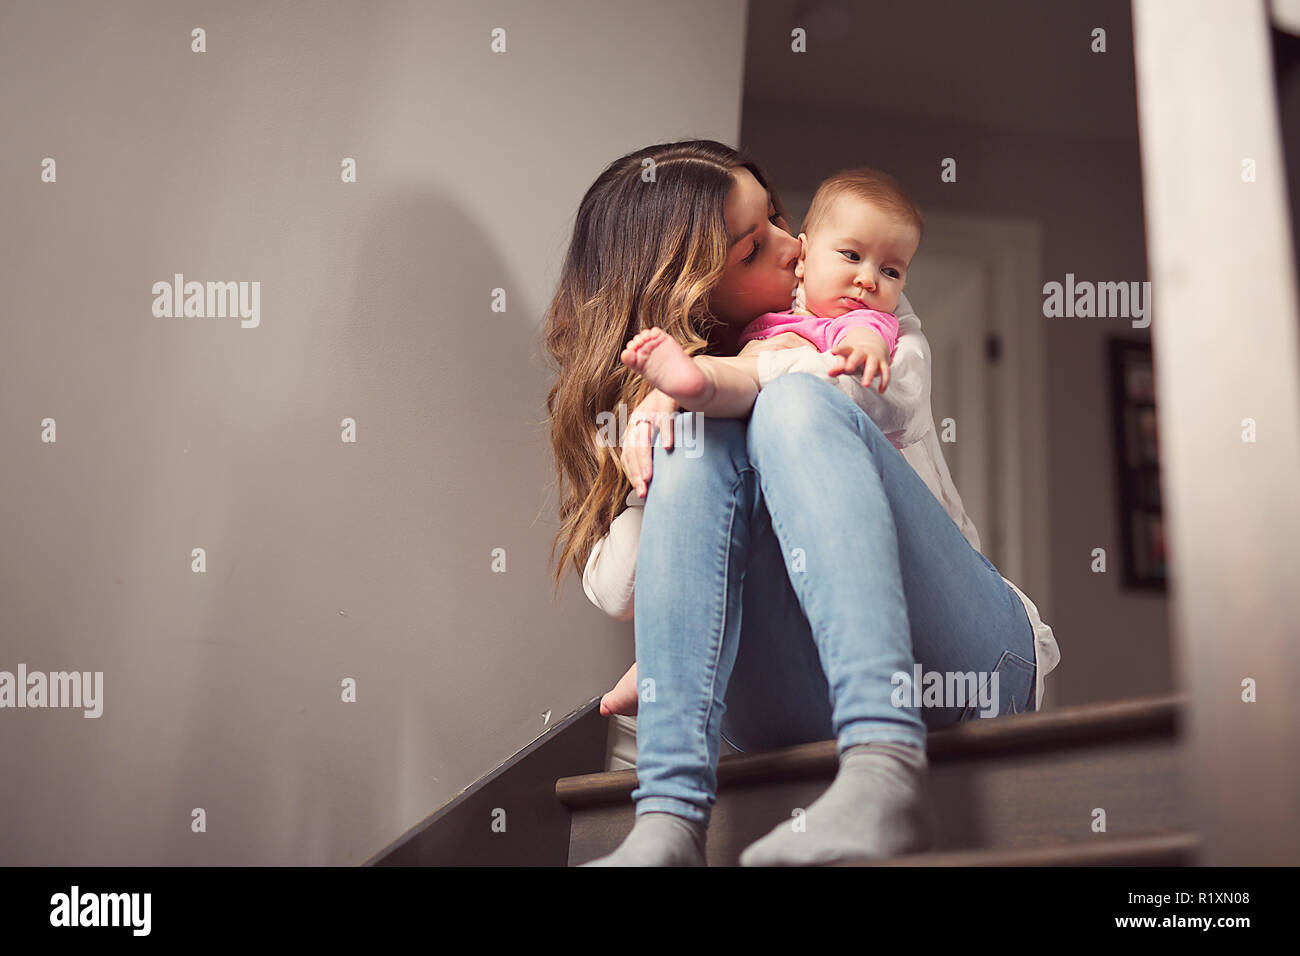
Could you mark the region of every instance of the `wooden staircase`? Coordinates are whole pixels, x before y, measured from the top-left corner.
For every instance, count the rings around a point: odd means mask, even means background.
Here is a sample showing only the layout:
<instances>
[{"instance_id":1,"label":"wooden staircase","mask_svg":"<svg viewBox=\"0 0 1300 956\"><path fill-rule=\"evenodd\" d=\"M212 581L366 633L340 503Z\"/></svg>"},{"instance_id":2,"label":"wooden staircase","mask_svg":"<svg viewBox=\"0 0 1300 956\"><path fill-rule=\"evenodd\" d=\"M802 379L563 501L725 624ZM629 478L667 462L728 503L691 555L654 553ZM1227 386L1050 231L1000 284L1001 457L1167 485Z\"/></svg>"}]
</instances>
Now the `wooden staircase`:
<instances>
[{"instance_id":1,"label":"wooden staircase","mask_svg":"<svg viewBox=\"0 0 1300 956\"><path fill-rule=\"evenodd\" d=\"M1194 865L1199 841L1192 831L1189 800L1183 777L1179 722L1188 702L1184 694L1142 698L967 722L930 733L928 741L930 797L936 821L936 843L930 852L868 865L957 865L963 866ZM735 866L743 849L821 795L839 767L834 740L759 753L722 757L718 770L719 789L708 834L707 861L712 866ZM635 770L622 770L559 778L555 795L571 813L569 865L580 864L615 850L634 824ZM1105 811L1105 832L1092 832L1097 809Z\"/></svg>"}]
</instances>

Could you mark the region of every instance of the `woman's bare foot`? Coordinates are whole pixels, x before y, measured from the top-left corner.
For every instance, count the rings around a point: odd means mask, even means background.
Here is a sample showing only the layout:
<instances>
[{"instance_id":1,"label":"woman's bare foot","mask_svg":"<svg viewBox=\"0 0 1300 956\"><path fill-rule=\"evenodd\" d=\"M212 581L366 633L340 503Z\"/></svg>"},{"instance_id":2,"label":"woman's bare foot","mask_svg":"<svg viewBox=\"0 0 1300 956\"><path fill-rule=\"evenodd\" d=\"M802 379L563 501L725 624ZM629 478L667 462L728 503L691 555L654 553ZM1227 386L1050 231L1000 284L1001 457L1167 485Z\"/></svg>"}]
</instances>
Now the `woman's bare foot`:
<instances>
[{"instance_id":1,"label":"woman's bare foot","mask_svg":"<svg viewBox=\"0 0 1300 956\"><path fill-rule=\"evenodd\" d=\"M615 714L629 716L635 716L638 709L638 697L636 683L636 667L635 663L619 680L614 688L602 697L600 705L600 712L602 716L610 716Z\"/></svg>"},{"instance_id":2,"label":"woman's bare foot","mask_svg":"<svg viewBox=\"0 0 1300 956\"><path fill-rule=\"evenodd\" d=\"M621 354L621 361L641 374L658 389L687 408L694 403L707 401L712 395L713 385L703 371L672 337L657 326L638 333Z\"/></svg>"}]
</instances>

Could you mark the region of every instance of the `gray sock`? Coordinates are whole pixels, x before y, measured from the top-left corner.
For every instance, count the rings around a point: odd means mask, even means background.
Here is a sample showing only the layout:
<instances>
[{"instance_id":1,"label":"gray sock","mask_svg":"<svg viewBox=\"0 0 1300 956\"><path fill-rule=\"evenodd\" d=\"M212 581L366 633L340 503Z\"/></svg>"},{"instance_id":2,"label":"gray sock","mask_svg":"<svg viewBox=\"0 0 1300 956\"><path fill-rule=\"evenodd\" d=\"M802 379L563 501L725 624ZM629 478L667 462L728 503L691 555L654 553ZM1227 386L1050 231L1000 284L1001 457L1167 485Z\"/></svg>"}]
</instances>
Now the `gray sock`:
<instances>
[{"instance_id":1,"label":"gray sock","mask_svg":"<svg viewBox=\"0 0 1300 956\"><path fill-rule=\"evenodd\" d=\"M706 866L705 849L706 824L692 821L668 812L651 811L637 816L633 829L620 846L611 854L586 863L581 866Z\"/></svg>"},{"instance_id":2,"label":"gray sock","mask_svg":"<svg viewBox=\"0 0 1300 956\"><path fill-rule=\"evenodd\" d=\"M849 747L840 756L840 770L829 789L809 807L801 819L783 823L744 851L739 859L743 866L810 865L886 858L906 853L920 852L930 847L933 826L926 800L925 785L928 764L924 749L905 744L875 741Z\"/></svg>"}]
</instances>

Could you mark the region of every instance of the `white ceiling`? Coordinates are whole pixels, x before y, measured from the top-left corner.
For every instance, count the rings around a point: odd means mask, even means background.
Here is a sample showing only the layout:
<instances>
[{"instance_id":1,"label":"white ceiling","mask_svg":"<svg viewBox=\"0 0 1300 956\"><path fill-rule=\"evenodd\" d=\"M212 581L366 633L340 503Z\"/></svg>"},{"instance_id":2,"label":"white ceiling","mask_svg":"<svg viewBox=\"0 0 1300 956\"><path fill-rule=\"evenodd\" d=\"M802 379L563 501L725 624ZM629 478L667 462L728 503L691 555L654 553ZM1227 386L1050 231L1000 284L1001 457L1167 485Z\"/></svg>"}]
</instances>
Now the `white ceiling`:
<instances>
[{"instance_id":1,"label":"white ceiling","mask_svg":"<svg viewBox=\"0 0 1300 956\"><path fill-rule=\"evenodd\" d=\"M745 103L777 102L845 112L846 123L886 115L1113 141L1137 141L1137 125L1130 7L1127 0L911 0L900 2L834 0L751 0L748 22ZM791 31L797 26L807 30L807 53L791 52ZM1097 26L1106 30L1107 53L1091 53L1092 32Z\"/></svg>"}]
</instances>

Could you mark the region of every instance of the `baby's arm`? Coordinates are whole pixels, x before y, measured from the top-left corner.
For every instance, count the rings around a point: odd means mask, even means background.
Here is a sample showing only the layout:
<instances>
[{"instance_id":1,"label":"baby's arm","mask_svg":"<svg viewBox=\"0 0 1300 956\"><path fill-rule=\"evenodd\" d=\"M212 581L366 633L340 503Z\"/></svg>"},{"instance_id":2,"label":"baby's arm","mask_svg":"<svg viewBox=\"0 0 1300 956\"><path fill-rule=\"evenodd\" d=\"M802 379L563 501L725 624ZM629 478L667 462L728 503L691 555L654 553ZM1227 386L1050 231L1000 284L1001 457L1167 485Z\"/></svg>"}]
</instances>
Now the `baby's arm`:
<instances>
[{"instance_id":1,"label":"baby's arm","mask_svg":"<svg viewBox=\"0 0 1300 956\"><path fill-rule=\"evenodd\" d=\"M899 320L894 314L868 309L851 311L829 322L826 329L831 352L836 352L835 346L851 336L862 338L873 343L883 340L886 350L883 357L891 361L900 332ZM868 330L876 334L863 336L863 332Z\"/></svg>"},{"instance_id":2,"label":"baby's arm","mask_svg":"<svg viewBox=\"0 0 1300 956\"><path fill-rule=\"evenodd\" d=\"M712 384L711 397L693 404L683 406L710 416L732 418L745 418L751 412L759 390L757 355L752 355L730 357L696 356L693 360Z\"/></svg>"}]
</instances>

